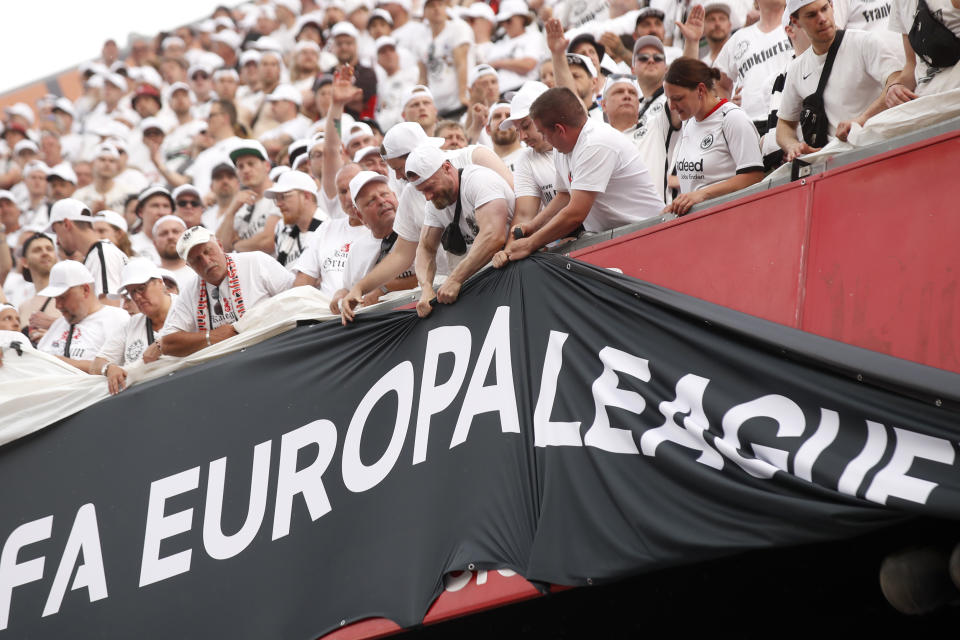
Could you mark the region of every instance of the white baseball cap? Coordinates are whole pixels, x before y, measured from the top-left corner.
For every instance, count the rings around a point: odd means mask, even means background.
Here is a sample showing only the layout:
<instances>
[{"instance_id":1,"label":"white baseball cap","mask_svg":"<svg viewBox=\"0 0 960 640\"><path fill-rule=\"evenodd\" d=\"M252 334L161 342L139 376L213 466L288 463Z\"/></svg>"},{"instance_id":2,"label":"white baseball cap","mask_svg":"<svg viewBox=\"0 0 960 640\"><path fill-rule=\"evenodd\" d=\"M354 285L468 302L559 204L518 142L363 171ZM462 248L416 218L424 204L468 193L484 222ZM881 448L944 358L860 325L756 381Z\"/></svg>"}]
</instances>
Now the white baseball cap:
<instances>
[{"instance_id":1,"label":"white baseball cap","mask_svg":"<svg viewBox=\"0 0 960 640\"><path fill-rule=\"evenodd\" d=\"M397 41L391 36L380 36L375 42L375 49L378 53L381 48L388 46L397 47Z\"/></svg>"},{"instance_id":2,"label":"white baseball cap","mask_svg":"<svg viewBox=\"0 0 960 640\"><path fill-rule=\"evenodd\" d=\"M299 107L302 103L302 98L300 93L292 84L281 84L276 87L272 93L265 97L268 102L285 101L291 101Z\"/></svg>"},{"instance_id":3,"label":"white baseball cap","mask_svg":"<svg viewBox=\"0 0 960 640\"><path fill-rule=\"evenodd\" d=\"M373 136L373 129L367 124L363 122L357 122L349 127L348 131L343 138L343 144L346 148L355 139L362 136Z\"/></svg>"},{"instance_id":4,"label":"white baseball cap","mask_svg":"<svg viewBox=\"0 0 960 640\"><path fill-rule=\"evenodd\" d=\"M497 72L493 67L488 64L480 64L472 67L468 70L467 86L472 87L475 82L482 77L489 76L498 76Z\"/></svg>"},{"instance_id":5,"label":"white baseball cap","mask_svg":"<svg viewBox=\"0 0 960 640\"><path fill-rule=\"evenodd\" d=\"M172 214L168 214L159 218L154 224L151 231L153 235L157 234L160 225L169 222L176 222L185 230L187 227L183 219L176 215Z\"/></svg>"},{"instance_id":6,"label":"white baseball cap","mask_svg":"<svg viewBox=\"0 0 960 640\"><path fill-rule=\"evenodd\" d=\"M342 21L335 24L330 31L330 38L335 38L336 36L345 35L352 37L355 39L359 37L359 32L353 24L347 21Z\"/></svg>"},{"instance_id":7,"label":"white baseball cap","mask_svg":"<svg viewBox=\"0 0 960 640\"><path fill-rule=\"evenodd\" d=\"M252 49L245 51L241 54L239 59L239 63L241 67L246 66L249 62L253 62L259 64L261 57L260 52Z\"/></svg>"},{"instance_id":8,"label":"white baseball cap","mask_svg":"<svg viewBox=\"0 0 960 640\"><path fill-rule=\"evenodd\" d=\"M0 190L0 200L9 200L16 204L17 200L16 196L11 191L3 189L5 190Z\"/></svg>"},{"instance_id":9,"label":"white baseball cap","mask_svg":"<svg viewBox=\"0 0 960 640\"><path fill-rule=\"evenodd\" d=\"M469 18L482 18L494 24L497 22L497 18L491 6L484 2L473 2L467 9L464 15Z\"/></svg>"},{"instance_id":10,"label":"white baseball cap","mask_svg":"<svg viewBox=\"0 0 960 640\"><path fill-rule=\"evenodd\" d=\"M15 115L20 116L27 120L30 125L33 125L35 121L34 112L30 106L22 102L18 102L4 109L4 111L9 115Z\"/></svg>"},{"instance_id":11,"label":"white baseball cap","mask_svg":"<svg viewBox=\"0 0 960 640\"><path fill-rule=\"evenodd\" d=\"M425 95L433 101L435 97L427 86L418 84L413 86L403 94L401 102L401 111L406 108L407 104L414 99Z\"/></svg>"},{"instance_id":12,"label":"white baseball cap","mask_svg":"<svg viewBox=\"0 0 960 640\"><path fill-rule=\"evenodd\" d=\"M162 185L154 183L155 184L150 185L138 194L138 207L146 202L151 197L155 195L163 195L170 201L171 207L175 205L174 204L172 196L168 189Z\"/></svg>"},{"instance_id":13,"label":"white baseball cap","mask_svg":"<svg viewBox=\"0 0 960 640\"><path fill-rule=\"evenodd\" d=\"M642 92L635 77L628 74L611 74L607 79L601 95L605 98L608 91L618 84L624 84L629 85L635 88L639 96L642 96Z\"/></svg>"},{"instance_id":14,"label":"white baseball cap","mask_svg":"<svg viewBox=\"0 0 960 640\"><path fill-rule=\"evenodd\" d=\"M356 206L356 197L365 185L371 182L378 182L387 183L389 182L387 177L372 171L361 171L349 181L349 187L352 201Z\"/></svg>"},{"instance_id":15,"label":"white baseball cap","mask_svg":"<svg viewBox=\"0 0 960 640\"><path fill-rule=\"evenodd\" d=\"M68 98L64 97L59 97L55 102L53 106L54 111L58 110L62 111L75 118L76 117L76 113L72 103Z\"/></svg>"},{"instance_id":16,"label":"white baseball cap","mask_svg":"<svg viewBox=\"0 0 960 640\"><path fill-rule=\"evenodd\" d=\"M251 139L242 139L229 151L229 156L235 165L239 157L246 155L254 155L265 161L269 162L269 158L266 149L259 141Z\"/></svg>"},{"instance_id":17,"label":"white baseball cap","mask_svg":"<svg viewBox=\"0 0 960 640\"><path fill-rule=\"evenodd\" d=\"M290 168L295 171L309 160L309 156L305 153L297 156L294 160Z\"/></svg>"},{"instance_id":18,"label":"white baseball cap","mask_svg":"<svg viewBox=\"0 0 960 640\"><path fill-rule=\"evenodd\" d=\"M299 15L302 11L302 4L301 0L273 0L275 5L279 7L281 6L287 9L296 15Z\"/></svg>"},{"instance_id":19,"label":"white baseball cap","mask_svg":"<svg viewBox=\"0 0 960 640\"><path fill-rule=\"evenodd\" d=\"M412 0L379 0L378 6L382 6L390 4L395 4L399 6L404 9L408 13L412 13Z\"/></svg>"},{"instance_id":20,"label":"white baseball cap","mask_svg":"<svg viewBox=\"0 0 960 640\"><path fill-rule=\"evenodd\" d=\"M28 163L23 167L22 175L26 176L36 171L42 172L45 178L51 169L43 162L39 160L35 160Z\"/></svg>"},{"instance_id":21,"label":"white baseball cap","mask_svg":"<svg viewBox=\"0 0 960 640\"><path fill-rule=\"evenodd\" d=\"M288 167L286 172L282 173L275 184L264 192L264 196L271 199L279 199L286 193L296 190L303 191L317 197L317 191L316 182L308 175L302 172L292 170Z\"/></svg>"},{"instance_id":22,"label":"white baseball cap","mask_svg":"<svg viewBox=\"0 0 960 640\"><path fill-rule=\"evenodd\" d=\"M262 36L254 42L252 46L263 54L272 53L282 58L283 46L275 39L268 36Z\"/></svg>"},{"instance_id":23,"label":"white baseball cap","mask_svg":"<svg viewBox=\"0 0 960 640\"><path fill-rule=\"evenodd\" d=\"M163 123L159 118L152 116L143 119L139 126L140 130L144 133L152 129L156 129L165 132Z\"/></svg>"},{"instance_id":24,"label":"white baseball cap","mask_svg":"<svg viewBox=\"0 0 960 640\"><path fill-rule=\"evenodd\" d=\"M497 22L505 21L514 16L520 15L530 19L530 12L527 3L522 0L505 0L501 2L496 17Z\"/></svg>"},{"instance_id":25,"label":"white baseball cap","mask_svg":"<svg viewBox=\"0 0 960 640\"><path fill-rule=\"evenodd\" d=\"M115 145L109 142L105 142L98 145L95 149L94 158L105 156L117 159L120 157L119 151Z\"/></svg>"},{"instance_id":26,"label":"white baseball cap","mask_svg":"<svg viewBox=\"0 0 960 640\"><path fill-rule=\"evenodd\" d=\"M548 90L547 86L541 82L537 81L527 81L521 87L512 97L510 103L510 117L499 124L499 130L506 130L507 128L515 126L516 122L528 116L530 112L530 108L534 101L543 93Z\"/></svg>"},{"instance_id":27,"label":"white baseball cap","mask_svg":"<svg viewBox=\"0 0 960 640\"><path fill-rule=\"evenodd\" d=\"M105 222L121 230L126 233L128 230L128 225L124 217L117 212L105 209L98 212L94 215L93 220L95 222L100 221Z\"/></svg>"},{"instance_id":28,"label":"white baseball cap","mask_svg":"<svg viewBox=\"0 0 960 640\"><path fill-rule=\"evenodd\" d=\"M491 106L488 111L488 119L487 126L491 122L496 111L503 109L510 110L510 104L505 102L498 102Z\"/></svg>"},{"instance_id":29,"label":"white baseball cap","mask_svg":"<svg viewBox=\"0 0 960 640\"><path fill-rule=\"evenodd\" d=\"M786 11L785 10L786 15L790 16L797 11L807 5L815 1L816 0L787 0Z\"/></svg>"},{"instance_id":30,"label":"white baseball cap","mask_svg":"<svg viewBox=\"0 0 960 640\"><path fill-rule=\"evenodd\" d=\"M55 263L50 272L48 286L37 294L44 297L58 297L72 287L94 283L94 278L84 264L73 260L66 260Z\"/></svg>"},{"instance_id":31,"label":"white baseball cap","mask_svg":"<svg viewBox=\"0 0 960 640\"><path fill-rule=\"evenodd\" d=\"M15 156L23 151L30 151L34 153L39 153L39 148L36 143L29 139L30 138L26 138L18 142L17 142L13 150Z\"/></svg>"},{"instance_id":32,"label":"white baseball cap","mask_svg":"<svg viewBox=\"0 0 960 640\"><path fill-rule=\"evenodd\" d=\"M422 183L434 175L441 167L447 159L446 154L434 145L421 145L412 151L408 157L405 164L405 174L408 180L415 186ZM416 179L410 180L409 175L412 174L417 175Z\"/></svg>"},{"instance_id":33,"label":"white baseball cap","mask_svg":"<svg viewBox=\"0 0 960 640\"><path fill-rule=\"evenodd\" d=\"M157 266L151 260L141 257L137 257L131 259L124 267L121 273L121 286L119 292L123 295L129 295L126 288L132 285L138 285L146 283L153 279L163 279L163 275Z\"/></svg>"},{"instance_id":34,"label":"white baseball cap","mask_svg":"<svg viewBox=\"0 0 960 640\"><path fill-rule=\"evenodd\" d=\"M313 51L319 55L321 52L320 46L312 40L305 39L297 42L293 49L297 54L301 51L309 49Z\"/></svg>"},{"instance_id":35,"label":"white baseball cap","mask_svg":"<svg viewBox=\"0 0 960 640\"><path fill-rule=\"evenodd\" d=\"M243 41L243 37L235 31L229 29L225 29L216 33L211 36L211 41L224 44L234 50L238 49L241 45Z\"/></svg>"},{"instance_id":36,"label":"white baseball cap","mask_svg":"<svg viewBox=\"0 0 960 640\"><path fill-rule=\"evenodd\" d=\"M166 36L161 43L161 50L164 50L171 46L176 46L185 47L186 45L184 40L178 36Z\"/></svg>"},{"instance_id":37,"label":"white baseball cap","mask_svg":"<svg viewBox=\"0 0 960 640\"><path fill-rule=\"evenodd\" d=\"M388 159L394 159L409 154L417 147L426 144L438 147L443 146L445 139L437 137L428 137L419 123L413 122L402 122L395 125L388 130L384 137L382 144L385 151L383 158Z\"/></svg>"},{"instance_id":38,"label":"white baseball cap","mask_svg":"<svg viewBox=\"0 0 960 640\"><path fill-rule=\"evenodd\" d=\"M67 162L63 162L50 168L47 174L47 178L48 180L53 177L57 177L76 185L78 180L76 175L70 164Z\"/></svg>"},{"instance_id":39,"label":"white baseball cap","mask_svg":"<svg viewBox=\"0 0 960 640\"><path fill-rule=\"evenodd\" d=\"M587 57L580 54L570 53L566 53L566 60L568 65L573 64L583 66L592 78L597 78L597 71L591 60Z\"/></svg>"},{"instance_id":40,"label":"white baseball cap","mask_svg":"<svg viewBox=\"0 0 960 640\"><path fill-rule=\"evenodd\" d=\"M126 79L118 73L112 72L110 73L104 74L104 80L109 83L125 92L127 91L128 87Z\"/></svg>"},{"instance_id":41,"label":"white baseball cap","mask_svg":"<svg viewBox=\"0 0 960 640\"><path fill-rule=\"evenodd\" d=\"M81 201L74 198L66 198L54 202L50 209L49 223L44 231L51 232L55 223L67 220L93 222L93 214L87 205Z\"/></svg>"},{"instance_id":42,"label":"white baseball cap","mask_svg":"<svg viewBox=\"0 0 960 640\"><path fill-rule=\"evenodd\" d=\"M353 158L353 162L358 163L364 158L372 154L376 154L379 155L379 149L374 146L368 146L360 149L355 153Z\"/></svg>"},{"instance_id":43,"label":"white baseball cap","mask_svg":"<svg viewBox=\"0 0 960 640\"><path fill-rule=\"evenodd\" d=\"M193 247L204 244L215 239L214 234L202 226L195 226L185 231L181 236L177 243L177 251L182 260L187 260L190 251Z\"/></svg>"},{"instance_id":44,"label":"white baseball cap","mask_svg":"<svg viewBox=\"0 0 960 640\"><path fill-rule=\"evenodd\" d=\"M201 195L199 191L193 184L189 183L185 183L175 188L171 195L175 202L182 193L192 193L196 195L201 200Z\"/></svg>"},{"instance_id":45,"label":"white baseball cap","mask_svg":"<svg viewBox=\"0 0 960 640\"><path fill-rule=\"evenodd\" d=\"M651 35L646 35L637 39L633 48L633 57L635 58L641 49L647 47L652 47L658 49L661 53L665 53L664 46L661 40L657 36Z\"/></svg>"}]
</instances>

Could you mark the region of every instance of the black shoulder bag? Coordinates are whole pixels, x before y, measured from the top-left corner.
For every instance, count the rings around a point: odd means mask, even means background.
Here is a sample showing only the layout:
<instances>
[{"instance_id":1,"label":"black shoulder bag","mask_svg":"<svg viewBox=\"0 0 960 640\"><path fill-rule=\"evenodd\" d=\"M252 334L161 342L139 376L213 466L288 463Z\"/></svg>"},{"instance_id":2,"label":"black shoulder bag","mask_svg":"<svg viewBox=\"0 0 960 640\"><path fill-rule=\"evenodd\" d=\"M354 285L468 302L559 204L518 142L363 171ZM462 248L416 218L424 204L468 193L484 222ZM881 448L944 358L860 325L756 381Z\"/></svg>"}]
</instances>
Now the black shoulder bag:
<instances>
[{"instance_id":1,"label":"black shoulder bag","mask_svg":"<svg viewBox=\"0 0 960 640\"><path fill-rule=\"evenodd\" d=\"M828 52L816 91L803 99L800 117L800 124L805 142L810 146L816 148L822 147L827 143L829 126L823 99L823 95L838 51L844 35L844 30L838 30Z\"/></svg>"},{"instance_id":2,"label":"black shoulder bag","mask_svg":"<svg viewBox=\"0 0 960 640\"><path fill-rule=\"evenodd\" d=\"M952 66L960 62L960 39L935 16L928 6L925 0L919 0L915 17L908 36L908 40L916 55L920 57L928 66L940 68Z\"/></svg>"},{"instance_id":3,"label":"black shoulder bag","mask_svg":"<svg viewBox=\"0 0 960 640\"><path fill-rule=\"evenodd\" d=\"M455 210L453 221L445 227L441 237L441 244L448 253L459 256L464 255L467 250L467 246L466 241L459 226L462 210L461 196L462 194L462 179L463 169L458 169L458 186Z\"/></svg>"}]
</instances>

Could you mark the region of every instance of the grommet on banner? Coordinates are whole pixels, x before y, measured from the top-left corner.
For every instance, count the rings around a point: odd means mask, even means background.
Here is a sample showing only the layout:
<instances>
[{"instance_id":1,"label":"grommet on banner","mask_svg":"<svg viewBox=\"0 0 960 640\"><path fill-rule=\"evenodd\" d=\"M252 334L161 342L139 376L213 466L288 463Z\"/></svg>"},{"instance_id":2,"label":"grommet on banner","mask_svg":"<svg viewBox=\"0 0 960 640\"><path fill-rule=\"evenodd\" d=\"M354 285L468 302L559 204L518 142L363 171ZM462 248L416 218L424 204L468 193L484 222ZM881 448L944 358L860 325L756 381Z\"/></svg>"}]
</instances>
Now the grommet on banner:
<instances>
[{"instance_id":1,"label":"grommet on banner","mask_svg":"<svg viewBox=\"0 0 960 640\"><path fill-rule=\"evenodd\" d=\"M936 399L934 404L938 407L942 406L942 402L940 399Z\"/></svg>"},{"instance_id":2,"label":"grommet on banner","mask_svg":"<svg viewBox=\"0 0 960 640\"><path fill-rule=\"evenodd\" d=\"M567 270L571 270L571 265L568 261L565 266Z\"/></svg>"},{"instance_id":3,"label":"grommet on banner","mask_svg":"<svg viewBox=\"0 0 960 640\"><path fill-rule=\"evenodd\" d=\"M856 378L858 382L862 382L863 381L863 377L862 374L858 373L856 376Z\"/></svg>"},{"instance_id":4,"label":"grommet on banner","mask_svg":"<svg viewBox=\"0 0 960 640\"><path fill-rule=\"evenodd\" d=\"M346 625L346 621L345 620L341 620L339 624L340 624L341 627Z\"/></svg>"},{"instance_id":5,"label":"grommet on banner","mask_svg":"<svg viewBox=\"0 0 960 640\"><path fill-rule=\"evenodd\" d=\"M588 585L592 585L593 583L592 578L588 578L587 577L586 582Z\"/></svg>"},{"instance_id":6,"label":"grommet on banner","mask_svg":"<svg viewBox=\"0 0 960 640\"><path fill-rule=\"evenodd\" d=\"M468 570L473 571L475 568L475 564L471 563L467 565Z\"/></svg>"}]
</instances>

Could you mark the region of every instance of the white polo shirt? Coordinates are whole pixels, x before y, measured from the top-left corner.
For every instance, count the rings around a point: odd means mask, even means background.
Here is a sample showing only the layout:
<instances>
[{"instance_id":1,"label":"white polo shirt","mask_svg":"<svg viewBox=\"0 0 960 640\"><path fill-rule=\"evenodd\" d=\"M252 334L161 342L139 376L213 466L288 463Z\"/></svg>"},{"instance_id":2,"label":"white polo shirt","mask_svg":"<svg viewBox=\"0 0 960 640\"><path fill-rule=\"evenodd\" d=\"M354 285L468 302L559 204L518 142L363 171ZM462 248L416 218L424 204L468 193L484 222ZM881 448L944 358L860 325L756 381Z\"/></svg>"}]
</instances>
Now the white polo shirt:
<instances>
[{"instance_id":1,"label":"white polo shirt","mask_svg":"<svg viewBox=\"0 0 960 640\"><path fill-rule=\"evenodd\" d=\"M228 254L235 263L245 310L250 309L263 299L271 297L291 287L295 276L267 254L259 251ZM200 286L205 286L201 279L192 286L181 289L176 303L172 305L163 329L160 335L166 335L177 331L194 332L198 331L197 318L197 309L200 297ZM217 314L213 311L214 297L211 293L215 286L211 284L206 284L209 313L213 316L210 328L214 329L220 326L236 322L242 315L235 307L235 300L230 289L229 274L226 274L218 287L223 314Z\"/></svg>"},{"instance_id":2,"label":"white polo shirt","mask_svg":"<svg viewBox=\"0 0 960 640\"><path fill-rule=\"evenodd\" d=\"M37 346L38 350L52 355L65 356L79 360L93 360L109 337L113 335L122 333L131 316L121 308L103 304L100 310L88 315L83 321L73 326L73 336L70 342L69 356L65 353L70 325L63 316L55 320Z\"/></svg>"},{"instance_id":3,"label":"white polo shirt","mask_svg":"<svg viewBox=\"0 0 960 640\"><path fill-rule=\"evenodd\" d=\"M309 243L304 251L291 267L293 271L303 273L311 277L320 279L320 292L330 298L340 289L344 287L344 274L351 245L363 237L371 235L368 228L362 225L354 226L349 225L349 218L344 216L324 223L311 238Z\"/></svg>"},{"instance_id":4,"label":"white polo shirt","mask_svg":"<svg viewBox=\"0 0 960 640\"><path fill-rule=\"evenodd\" d=\"M730 102L723 102L701 122L692 117L683 123L676 151L675 163L681 193L688 193L745 172L764 169L758 131L741 108Z\"/></svg>"},{"instance_id":5,"label":"white polo shirt","mask_svg":"<svg viewBox=\"0 0 960 640\"><path fill-rule=\"evenodd\" d=\"M893 73L901 70L904 64L902 45L899 51L890 45L891 41L873 32L847 30L839 49L823 97L829 124L828 133L832 139L839 123L857 118L880 95L887 78ZM803 99L816 91L827 54L817 55L812 46L792 61L787 70L787 76L778 116L782 120L799 121Z\"/></svg>"},{"instance_id":6,"label":"white polo shirt","mask_svg":"<svg viewBox=\"0 0 960 640\"><path fill-rule=\"evenodd\" d=\"M658 195L652 179L635 146L620 132L609 125L588 118L572 151L566 155L554 149L554 160L557 172L555 180L557 191L581 190L597 193L593 206L583 223L585 229L592 232L612 229L660 215L665 203Z\"/></svg>"},{"instance_id":7,"label":"white polo shirt","mask_svg":"<svg viewBox=\"0 0 960 640\"><path fill-rule=\"evenodd\" d=\"M124 366L132 364L142 359L143 352L150 344L148 328L148 318L141 312L129 318L124 329L110 335L97 354L97 357L106 359L109 363ZM167 314L172 310L178 296L171 293L171 304ZM160 329L154 333L154 340L160 337Z\"/></svg>"}]
</instances>

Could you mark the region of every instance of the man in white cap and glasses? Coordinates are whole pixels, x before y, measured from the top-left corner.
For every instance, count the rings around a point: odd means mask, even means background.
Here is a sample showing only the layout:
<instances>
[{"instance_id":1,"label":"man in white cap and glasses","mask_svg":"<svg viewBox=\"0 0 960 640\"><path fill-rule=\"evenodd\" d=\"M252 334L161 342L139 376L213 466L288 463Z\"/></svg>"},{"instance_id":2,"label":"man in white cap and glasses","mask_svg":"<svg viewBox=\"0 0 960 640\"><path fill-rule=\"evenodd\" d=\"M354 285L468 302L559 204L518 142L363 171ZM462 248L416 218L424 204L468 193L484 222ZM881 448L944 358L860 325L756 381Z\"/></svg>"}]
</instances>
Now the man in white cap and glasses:
<instances>
[{"instance_id":1,"label":"man in white cap and glasses","mask_svg":"<svg viewBox=\"0 0 960 640\"><path fill-rule=\"evenodd\" d=\"M398 198L390 187L386 176L370 171L361 171L352 178L349 185L351 198L364 225L371 232L360 237L351 245L343 276L343 288L335 294L331 303L331 312L340 313L339 300L358 282L389 255L398 237L393 228L398 206ZM375 302L379 295L392 291L416 288L416 279L410 262L398 271L371 297L366 300L368 304Z\"/></svg>"},{"instance_id":2,"label":"man in white cap and glasses","mask_svg":"<svg viewBox=\"0 0 960 640\"><path fill-rule=\"evenodd\" d=\"M529 114L537 128L555 149L557 196L530 222L517 225L512 231L506 248L494 257L494 266L501 267L511 260L517 260L556 240L578 234L581 229L592 232L607 230L660 215L663 203L637 150L624 136L610 125L587 118L579 100L568 88L558 87L542 93L531 105ZM512 234L522 236L516 240Z\"/></svg>"},{"instance_id":3,"label":"man in white cap and glasses","mask_svg":"<svg viewBox=\"0 0 960 640\"><path fill-rule=\"evenodd\" d=\"M883 34L853 30L837 32L831 0L789 0L786 10L792 23L804 31L812 45L789 64L778 115L777 141L784 153L784 162L790 162L798 156L817 150L808 140L800 141L797 136L797 125L805 126L801 121L804 99L816 92L831 48L837 42L834 64L823 91L822 102L827 123L826 139L846 140L853 124L863 125L866 120L887 108L885 97L888 88L898 80L903 64L903 50L895 47Z\"/></svg>"},{"instance_id":4,"label":"man in white cap and glasses","mask_svg":"<svg viewBox=\"0 0 960 640\"><path fill-rule=\"evenodd\" d=\"M264 192L273 185L269 177L270 163L266 150L261 143L255 140L239 140L230 152L229 157L236 167L242 189L236 195L217 232L217 237L227 250L244 251L263 251L269 255L273 253L275 228L282 217L273 200L264 197Z\"/></svg>"},{"instance_id":5,"label":"man in white cap and glasses","mask_svg":"<svg viewBox=\"0 0 960 640\"><path fill-rule=\"evenodd\" d=\"M301 254L321 225L327 219L326 212L318 208L316 182L308 175L299 171L287 171L279 177L275 185L265 192L265 197L274 200L283 217L283 223L277 225L274 256L280 264L289 268Z\"/></svg>"},{"instance_id":6,"label":"man in white cap and glasses","mask_svg":"<svg viewBox=\"0 0 960 640\"><path fill-rule=\"evenodd\" d=\"M500 129L513 128L522 142L526 145L517 159L514 169L514 190L517 197L513 224L519 224L532 219L540 210L551 202L556 193L555 181L556 169L553 160L553 147L537 129L529 115L529 109L535 99L549 88L539 81L527 81L511 99L509 117L498 124Z\"/></svg>"},{"instance_id":7,"label":"man in white cap and glasses","mask_svg":"<svg viewBox=\"0 0 960 640\"><path fill-rule=\"evenodd\" d=\"M143 258L135 258L123 269L123 293L133 300L139 312L128 319L125 327L120 331L111 334L98 351L90 369L90 373L107 377L110 394L117 394L125 388L127 373L124 368L141 360L146 363L155 362L162 354L158 339L166 321L167 316L177 296L168 292L163 280L163 274L157 266Z\"/></svg>"},{"instance_id":8,"label":"man in white cap and glasses","mask_svg":"<svg viewBox=\"0 0 960 640\"><path fill-rule=\"evenodd\" d=\"M54 298L57 310L63 315L54 321L37 346L38 350L53 355L89 374L92 362L99 350L110 336L122 331L129 318L128 314L120 308L102 304L97 295L94 286L94 278L82 263L70 260L56 263L51 270L49 284L38 295Z\"/></svg>"},{"instance_id":9,"label":"man in white cap and glasses","mask_svg":"<svg viewBox=\"0 0 960 640\"><path fill-rule=\"evenodd\" d=\"M59 246L68 253L83 256L83 264L91 275L95 294L102 300L109 304L119 306L121 302L119 290L122 270L127 262L127 256L109 241L102 240L93 225L94 217L87 206L78 200L70 198L57 201L51 208L50 223L47 230L56 233Z\"/></svg>"},{"instance_id":10,"label":"man in white cap and glasses","mask_svg":"<svg viewBox=\"0 0 960 640\"><path fill-rule=\"evenodd\" d=\"M163 329L161 350L165 355L185 356L237 334L233 324L243 316L246 311L262 300L273 296L289 288L293 283L294 275L275 260L262 252L226 253L215 237L203 227L193 227L183 234L178 244L178 253L197 274L200 281L192 286L183 286Z\"/></svg>"},{"instance_id":11,"label":"man in white cap and glasses","mask_svg":"<svg viewBox=\"0 0 960 640\"><path fill-rule=\"evenodd\" d=\"M498 71L501 90L505 92L518 89L525 81L535 79L537 64L545 53L542 37L538 32L526 31L533 18L527 3L523 0L505 0L500 3L496 21L504 30L506 36L490 45L485 54L485 61Z\"/></svg>"},{"instance_id":12,"label":"man in white cap and glasses","mask_svg":"<svg viewBox=\"0 0 960 640\"><path fill-rule=\"evenodd\" d=\"M418 315L425 318L432 310L431 301L434 297L433 282L436 271L436 256L441 244L453 269L435 296L440 303L448 304L457 301L462 283L490 261L494 254L504 246L507 228L514 215L515 195L511 186L494 171L475 165L458 170L446 158L445 153L431 145L421 145L408 156L405 167L407 180L428 200L421 237L416 256L416 271L422 294L417 306Z\"/></svg>"}]
</instances>

